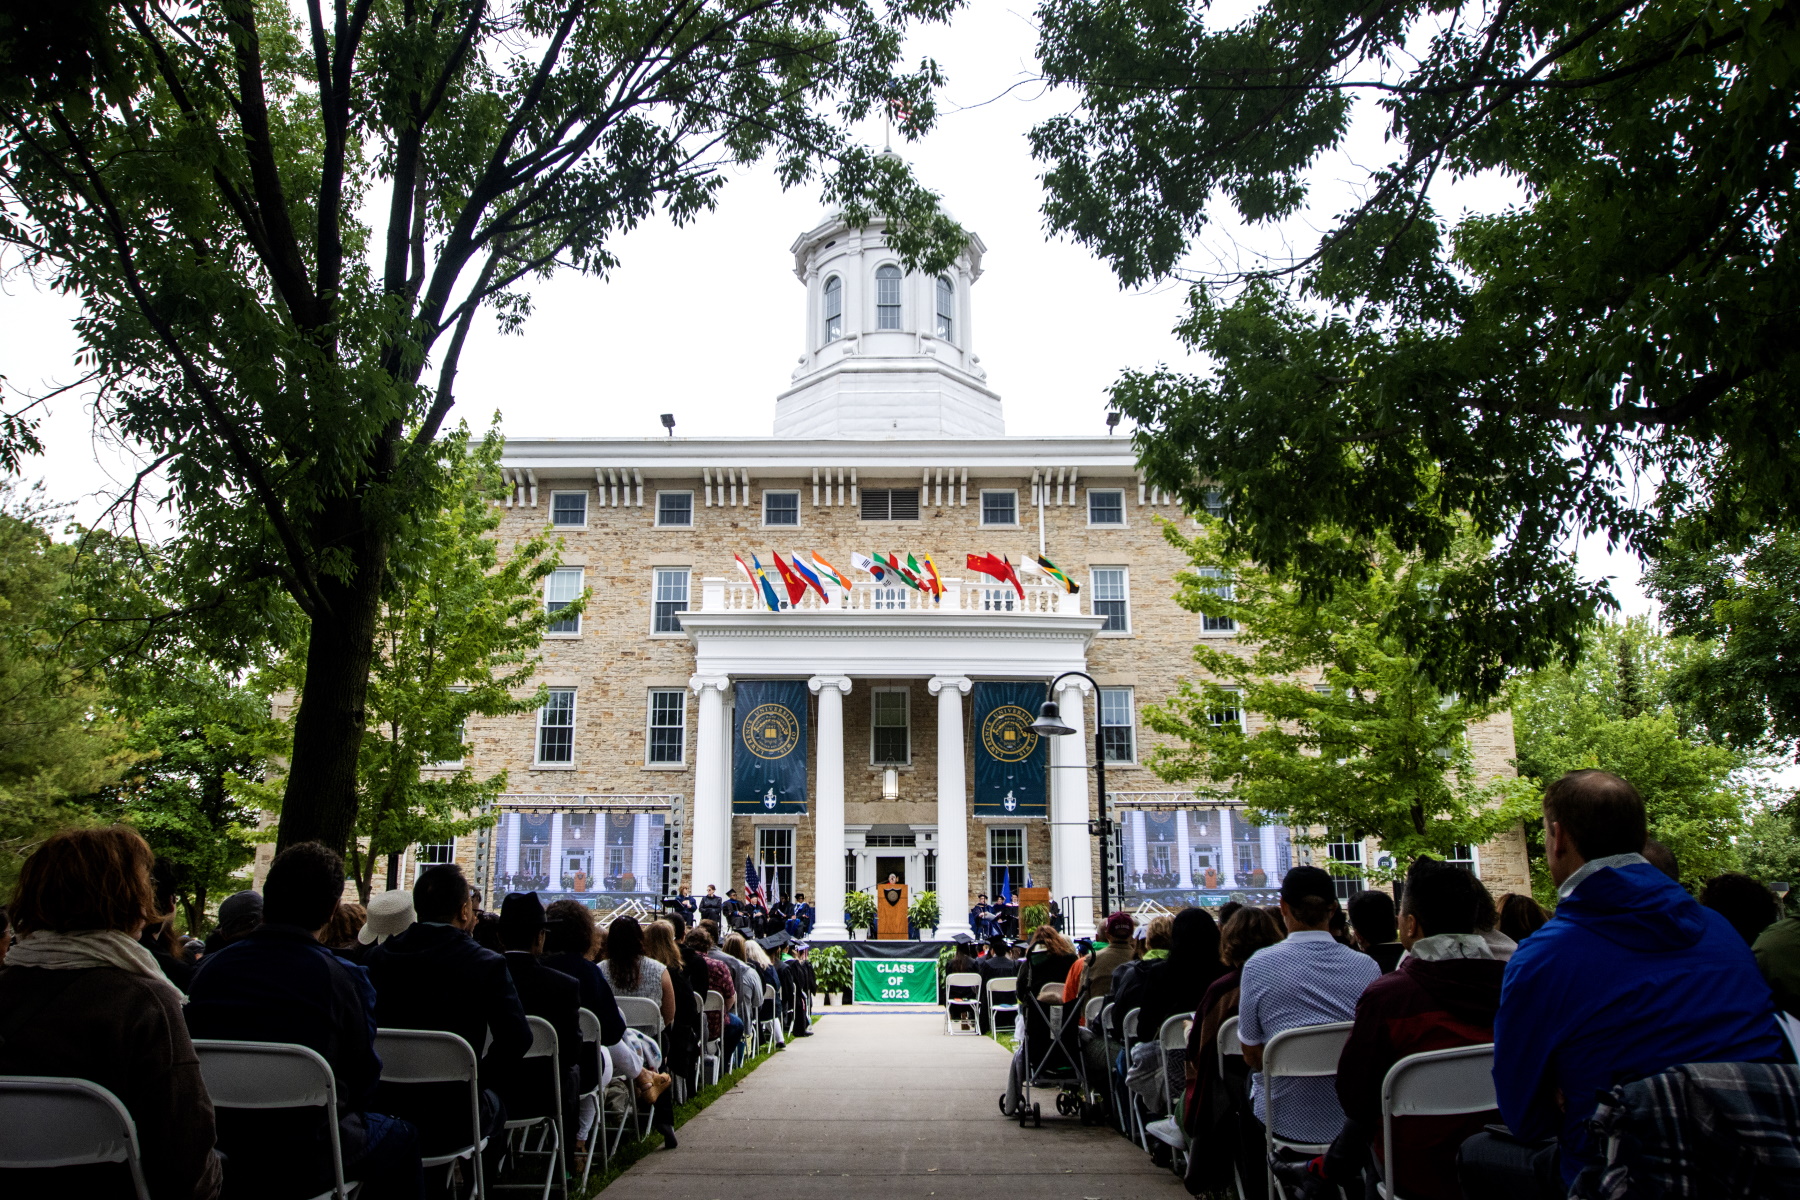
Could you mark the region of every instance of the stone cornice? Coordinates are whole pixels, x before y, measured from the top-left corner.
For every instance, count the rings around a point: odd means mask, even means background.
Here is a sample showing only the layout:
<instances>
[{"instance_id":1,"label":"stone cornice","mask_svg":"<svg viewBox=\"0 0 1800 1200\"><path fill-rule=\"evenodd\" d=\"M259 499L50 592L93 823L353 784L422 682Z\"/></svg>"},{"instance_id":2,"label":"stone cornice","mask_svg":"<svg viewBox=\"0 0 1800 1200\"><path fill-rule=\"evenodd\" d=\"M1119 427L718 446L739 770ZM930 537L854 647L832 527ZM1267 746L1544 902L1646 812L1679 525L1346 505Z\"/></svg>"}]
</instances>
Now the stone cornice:
<instances>
[{"instance_id":1,"label":"stone cornice","mask_svg":"<svg viewBox=\"0 0 1800 1200\"><path fill-rule=\"evenodd\" d=\"M989 474L1030 475L1034 468L1075 467L1085 476L1098 471L1111 481L1136 477L1136 461L1129 438L1084 437L949 437L882 440L842 438L509 438L502 461L506 468L529 469L548 478L591 478L594 466L631 467L663 477L697 474L705 467L750 467L758 479L769 477L809 478L816 467L855 468L877 479L886 473L913 477L921 467L967 468Z\"/></svg>"}]
</instances>

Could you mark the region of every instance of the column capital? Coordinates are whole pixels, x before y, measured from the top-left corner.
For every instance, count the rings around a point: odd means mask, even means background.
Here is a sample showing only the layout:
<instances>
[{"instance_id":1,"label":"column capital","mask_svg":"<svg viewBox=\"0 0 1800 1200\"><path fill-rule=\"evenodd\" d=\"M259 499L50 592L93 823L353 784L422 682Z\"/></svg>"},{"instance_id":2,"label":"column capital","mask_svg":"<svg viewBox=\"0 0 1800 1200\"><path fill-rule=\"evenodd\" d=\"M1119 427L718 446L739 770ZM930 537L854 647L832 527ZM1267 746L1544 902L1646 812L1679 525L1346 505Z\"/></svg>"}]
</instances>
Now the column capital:
<instances>
[{"instance_id":1,"label":"column capital","mask_svg":"<svg viewBox=\"0 0 1800 1200\"><path fill-rule=\"evenodd\" d=\"M937 695L946 688L953 688L958 692L964 695L969 694L972 689L972 681L964 676L933 676L928 683L930 694Z\"/></svg>"},{"instance_id":2,"label":"column capital","mask_svg":"<svg viewBox=\"0 0 1800 1200\"><path fill-rule=\"evenodd\" d=\"M690 690L698 695L709 688L717 689L722 695L731 688L731 680L728 675L720 674L696 674L691 676L688 685Z\"/></svg>"},{"instance_id":3,"label":"column capital","mask_svg":"<svg viewBox=\"0 0 1800 1200\"><path fill-rule=\"evenodd\" d=\"M808 681L808 687L815 694L820 693L827 688L835 688L842 694L848 695L852 687L852 682L850 678L845 676L813 676Z\"/></svg>"},{"instance_id":4,"label":"column capital","mask_svg":"<svg viewBox=\"0 0 1800 1200\"><path fill-rule=\"evenodd\" d=\"M1093 685L1083 678L1072 676L1062 679L1057 686L1058 693L1073 691L1079 691L1084 698L1093 691Z\"/></svg>"}]
</instances>

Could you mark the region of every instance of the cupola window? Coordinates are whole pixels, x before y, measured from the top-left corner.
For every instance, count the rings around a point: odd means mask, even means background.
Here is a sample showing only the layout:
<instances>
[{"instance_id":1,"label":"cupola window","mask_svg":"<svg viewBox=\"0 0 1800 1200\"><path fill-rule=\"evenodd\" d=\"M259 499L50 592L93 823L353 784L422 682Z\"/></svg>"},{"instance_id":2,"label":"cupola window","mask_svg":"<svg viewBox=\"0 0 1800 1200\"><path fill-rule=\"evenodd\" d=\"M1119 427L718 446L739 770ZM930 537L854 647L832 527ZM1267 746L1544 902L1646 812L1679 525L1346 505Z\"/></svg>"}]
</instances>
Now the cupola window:
<instances>
[{"instance_id":1,"label":"cupola window","mask_svg":"<svg viewBox=\"0 0 1800 1200\"><path fill-rule=\"evenodd\" d=\"M948 278L940 277L936 282L936 314L937 318L936 337L948 341L954 340L955 288Z\"/></svg>"},{"instance_id":2,"label":"cupola window","mask_svg":"<svg viewBox=\"0 0 1800 1200\"><path fill-rule=\"evenodd\" d=\"M879 268L876 273L876 283L877 329L882 330L901 330L901 272L897 266L887 265Z\"/></svg>"},{"instance_id":3,"label":"cupola window","mask_svg":"<svg viewBox=\"0 0 1800 1200\"><path fill-rule=\"evenodd\" d=\"M841 277L831 276L824 285L824 340L829 343L843 336L843 289Z\"/></svg>"}]
</instances>

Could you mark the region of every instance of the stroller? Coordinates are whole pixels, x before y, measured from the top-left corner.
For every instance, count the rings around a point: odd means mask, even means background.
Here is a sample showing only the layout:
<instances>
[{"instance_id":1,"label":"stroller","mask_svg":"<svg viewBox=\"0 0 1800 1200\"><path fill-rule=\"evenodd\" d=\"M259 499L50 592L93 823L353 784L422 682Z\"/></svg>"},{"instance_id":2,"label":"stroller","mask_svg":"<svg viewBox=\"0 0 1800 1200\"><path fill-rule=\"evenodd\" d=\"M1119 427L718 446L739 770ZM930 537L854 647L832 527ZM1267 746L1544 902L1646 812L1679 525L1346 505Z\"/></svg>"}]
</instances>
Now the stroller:
<instances>
[{"instance_id":1,"label":"stroller","mask_svg":"<svg viewBox=\"0 0 1800 1200\"><path fill-rule=\"evenodd\" d=\"M1022 992L1018 995L1021 1019L1016 1023L1016 1035L1024 1056L1020 1104L1015 1114L1022 1128L1028 1120L1042 1128L1041 1105L1031 1099L1032 1088L1056 1089L1056 1111L1063 1116L1079 1116L1083 1124L1094 1124L1104 1112L1104 1102L1090 1089L1079 1033L1078 1010L1060 1005L1046 1006L1036 995ZM1000 1097L1001 1110L1005 1112L1005 1096Z\"/></svg>"}]
</instances>

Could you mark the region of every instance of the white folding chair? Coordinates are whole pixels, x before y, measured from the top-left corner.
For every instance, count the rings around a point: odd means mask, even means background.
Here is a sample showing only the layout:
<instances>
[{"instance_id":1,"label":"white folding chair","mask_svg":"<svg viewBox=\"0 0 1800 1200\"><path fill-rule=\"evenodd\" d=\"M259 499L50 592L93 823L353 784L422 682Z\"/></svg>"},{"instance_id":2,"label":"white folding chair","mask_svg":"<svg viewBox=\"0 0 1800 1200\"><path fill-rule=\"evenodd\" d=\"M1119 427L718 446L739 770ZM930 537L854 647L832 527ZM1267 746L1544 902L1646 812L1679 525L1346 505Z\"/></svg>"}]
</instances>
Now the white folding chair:
<instances>
[{"instance_id":1,"label":"white folding chair","mask_svg":"<svg viewBox=\"0 0 1800 1200\"><path fill-rule=\"evenodd\" d=\"M62 1077L0 1076L0 1169L51 1169L118 1162L126 1165L138 1200L149 1200L134 1121L122 1102L110 1090L89 1081Z\"/></svg>"},{"instance_id":2,"label":"white folding chair","mask_svg":"<svg viewBox=\"0 0 1800 1200\"><path fill-rule=\"evenodd\" d=\"M1114 1080L1114 1066L1118 1051L1111 1035L1111 1019L1115 1004L1102 998L1103 1002L1098 1018L1104 1070L1105 1089L1110 1111L1117 1122L1119 1131L1130 1137L1130 1121L1126 1110L1128 1106L1121 1106L1116 1091Z\"/></svg>"},{"instance_id":3,"label":"white folding chair","mask_svg":"<svg viewBox=\"0 0 1800 1200\"><path fill-rule=\"evenodd\" d=\"M1382 1090L1383 1150L1381 1196L1394 1200L1398 1172L1394 1142L1395 1118L1469 1115L1487 1112L1498 1108L1492 1073L1494 1046L1489 1043L1413 1054L1395 1062L1385 1077Z\"/></svg>"},{"instance_id":4,"label":"white folding chair","mask_svg":"<svg viewBox=\"0 0 1800 1200\"><path fill-rule=\"evenodd\" d=\"M642 997L620 996L615 999L628 1028L638 1029L652 1037L660 1040L663 1028L660 1003L654 1000Z\"/></svg>"},{"instance_id":5,"label":"white folding chair","mask_svg":"<svg viewBox=\"0 0 1800 1200\"><path fill-rule=\"evenodd\" d=\"M1319 1025L1298 1027L1282 1031L1269 1038L1263 1048L1262 1077L1264 1092L1268 1196L1286 1197L1273 1170L1274 1155L1278 1149L1290 1150L1309 1157L1323 1155L1329 1147L1329 1143L1304 1143L1279 1136L1274 1080L1288 1078L1318 1078L1335 1076L1340 1055L1352 1027L1352 1022L1336 1022Z\"/></svg>"},{"instance_id":6,"label":"white folding chair","mask_svg":"<svg viewBox=\"0 0 1800 1200\"><path fill-rule=\"evenodd\" d=\"M726 1006L722 994L709 989L702 1004L701 1019L701 1054L703 1066L710 1066L711 1082L717 1084L724 1073L723 1048ZM715 1013L720 1014L720 1033L716 1038L710 1034L711 1023L709 1016Z\"/></svg>"},{"instance_id":7,"label":"white folding chair","mask_svg":"<svg viewBox=\"0 0 1800 1200\"><path fill-rule=\"evenodd\" d=\"M546 1158L546 1170L541 1191L541 1200L547 1200L553 1188L561 1183L566 1197L565 1143L562 1101L562 1072L560 1066L558 1035L548 1020L537 1016L527 1016L533 1037L532 1044L523 1057L523 1062L547 1060L551 1080L549 1112L509 1119L502 1126L508 1140L508 1158L519 1160L540 1155ZM536 1183L497 1183L490 1185L489 1191L537 1189ZM529 1148L530 1134L535 1130L539 1133L538 1148Z\"/></svg>"},{"instance_id":8,"label":"white folding chair","mask_svg":"<svg viewBox=\"0 0 1800 1200\"><path fill-rule=\"evenodd\" d=\"M1182 1061L1193 1022L1193 1014L1177 1014L1165 1020L1159 1031L1164 1087L1165 1117L1145 1125L1146 1138L1154 1138L1167 1144L1173 1148L1175 1169L1180 1175L1187 1148L1187 1139L1181 1123L1176 1116L1181 1098L1185 1091L1185 1074L1178 1075L1171 1067L1171 1061Z\"/></svg>"},{"instance_id":9,"label":"white folding chair","mask_svg":"<svg viewBox=\"0 0 1800 1200\"><path fill-rule=\"evenodd\" d=\"M611 1081L612 1068L610 1056L601 1042L601 1027L598 1015L586 1008L578 1009L583 1055L593 1055L597 1061L596 1087L577 1098L577 1112L582 1101L593 1101L596 1111L596 1124L588 1139L588 1149L582 1163L581 1189L584 1193L591 1169L592 1153L597 1142L603 1156L603 1166L610 1163L610 1147L607 1134L605 1093Z\"/></svg>"},{"instance_id":10,"label":"white folding chair","mask_svg":"<svg viewBox=\"0 0 1800 1200\"><path fill-rule=\"evenodd\" d=\"M314 1050L303 1045L265 1042L193 1039L207 1092L215 1108L254 1110L321 1108L329 1131L332 1189L318 1195L346 1200L356 1185L346 1183L338 1120L335 1078L330 1064Z\"/></svg>"},{"instance_id":11,"label":"white folding chair","mask_svg":"<svg viewBox=\"0 0 1800 1200\"><path fill-rule=\"evenodd\" d=\"M759 1045L779 1046L782 1042L781 1027L782 1023L778 992L773 988L765 992L763 1003L758 1013Z\"/></svg>"},{"instance_id":12,"label":"white folding chair","mask_svg":"<svg viewBox=\"0 0 1800 1200\"><path fill-rule=\"evenodd\" d=\"M1017 999L1017 979L1009 977L993 977L986 980L985 991L988 1013L988 1029L998 1032L997 1015L1003 1013L1010 1015L1009 1027L1016 1026L1019 1010Z\"/></svg>"},{"instance_id":13,"label":"white folding chair","mask_svg":"<svg viewBox=\"0 0 1800 1200\"><path fill-rule=\"evenodd\" d=\"M481 1136L480 1088L476 1055L468 1042L456 1034L441 1031L377 1029L374 1048L382 1063L381 1081L395 1084L466 1083L468 1089L471 1142L446 1153L423 1158L421 1166L431 1168L465 1158L471 1160L475 1196L485 1200L487 1194L481 1154L488 1141Z\"/></svg>"},{"instance_id":14,"label":"white folding chair","mask_svg":"<svg viewBox=\"0 0 1800 1200\"><path fill-rule=\"evenodd\" d=\"M983 980L977 972L959 972L947 975L945 979L946 995L946 1034L980 1036L981 1005Z\"/></svg>"},{"instance_id":15,"label":"white folding chair","mask_svg":"<svg viewBox=\"0 0 1800 1200\"><path fill-rule=\"evenodd\" d=\"M1136 1096L1127 1088L1123 1097L1129 1117L1129 1127L1126 1133L1148 1153L1147 1139L1144 1133L1142 1115ZM1138 1031L1141 1009L1134 1008L1125 1015L1121 1023L1121 1048L1128 1051L1138 1037ZM1107 1065L1109 1079L1115 1076L1116 1058L1109 1058Z\"/></svg>"},{"instance_id":16,"label":"white folding chair","mask_svg":"<svg viewBox=\"0 0 1800 1200\"><path fill-rule=\"evenodd\" d=\"M1228 1057L1242 1057L1241 1041L1238 1035L1239 1018L1235 1015L1223 1021L1216 1036L1218 1055L1217 1072L1221 1087L1226 1079L1225 1065ZM1234 1187L1239 1200L1244 1200L1247 1194L1234 1153L1233 1160Z\"/></svg>"}]
</instances>

